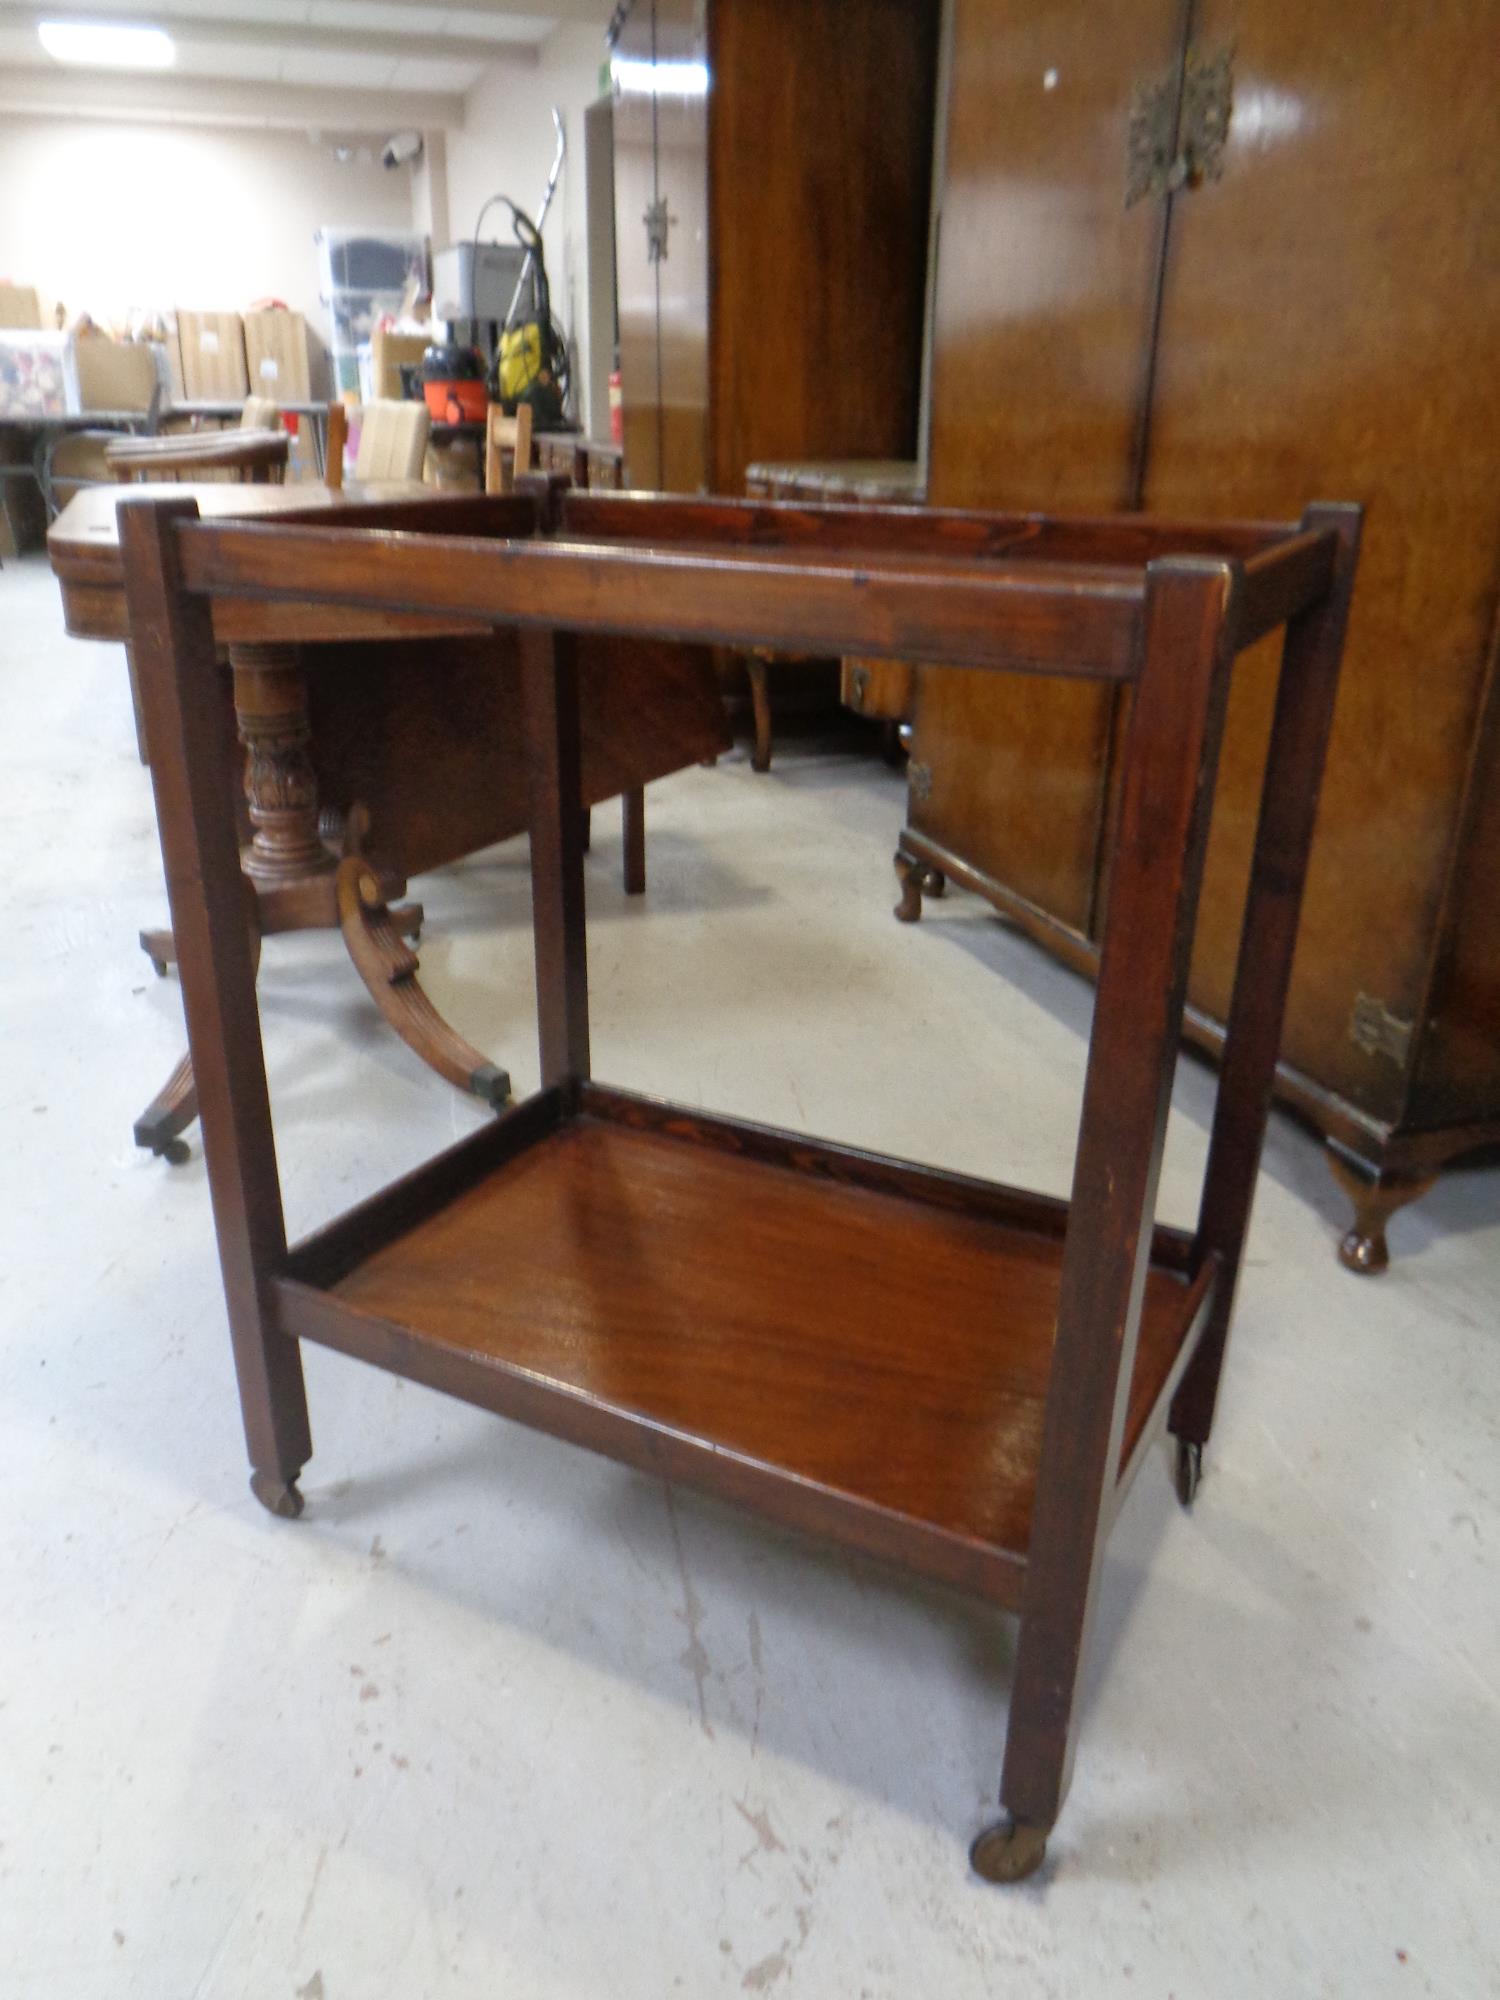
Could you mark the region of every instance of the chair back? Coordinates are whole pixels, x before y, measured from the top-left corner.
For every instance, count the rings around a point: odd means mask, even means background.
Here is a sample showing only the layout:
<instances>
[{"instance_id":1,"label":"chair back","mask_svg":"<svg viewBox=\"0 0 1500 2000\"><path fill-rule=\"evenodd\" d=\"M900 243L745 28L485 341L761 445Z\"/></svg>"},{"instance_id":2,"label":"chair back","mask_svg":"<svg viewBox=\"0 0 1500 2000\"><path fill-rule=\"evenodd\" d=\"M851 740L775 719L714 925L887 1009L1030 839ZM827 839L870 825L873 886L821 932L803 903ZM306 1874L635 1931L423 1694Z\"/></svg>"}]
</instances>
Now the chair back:
<instances>
[{"instance_id":1,"label":"chair back","mask_svg":"<svg viewBox=\"0 0 1500 2000\"><path fill-rule=\"evenodd\" d=\"M424 402L383 400L369 402L362 407L360 436L353 477L360 482L418 480L421 476L432 420Z\"/></svg>"},{"instance_id":2,"label":"chair back","mask_svg":"<svg viewBox=\"0 0 1500 2000\"><path fill-rule=\"evenodd\" d=\"M514 417L506 417L498 405L490 404L487 415L484 489L488 493L512 492L516 477L531 470L533 449L533 410L531 404L521 403Z\"/></svg>"}]
</instances>

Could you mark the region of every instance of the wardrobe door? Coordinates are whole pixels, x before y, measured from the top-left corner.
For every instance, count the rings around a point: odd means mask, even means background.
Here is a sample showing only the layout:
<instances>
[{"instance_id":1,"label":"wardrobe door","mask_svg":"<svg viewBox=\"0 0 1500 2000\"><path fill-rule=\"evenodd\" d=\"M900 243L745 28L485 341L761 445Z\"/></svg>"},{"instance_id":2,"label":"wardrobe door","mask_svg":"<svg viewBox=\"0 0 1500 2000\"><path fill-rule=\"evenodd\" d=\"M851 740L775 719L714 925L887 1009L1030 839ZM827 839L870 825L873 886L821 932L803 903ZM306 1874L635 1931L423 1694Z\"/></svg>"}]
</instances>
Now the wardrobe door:
<instances>
[{"instance_id":1,"label":"wardrobe door","mask_svg":"<svg viewBox=\"0 0 1500 2000\"><path fill-rule=\"evenodd\" d=\"M1401 1028L1420 1013L1494 608L1500 505L1493 455L1500 423L1500 209L1493 170L1497 131L1493 74L1500 22L1497 0L1432 0L1426 5L1351 10L1334 0L1198 0L1192 37L1196 59L1232 51L1232 105L1221 172L1174 202L1144 500L1152 511L1288 517L1313 498L1361 500L1368 509L1364 549L1305 907L1283 1054L1292 1065L1383 1119L1400 1116L1406 1087ZM1221 1020L1228 1001L1274 668L1271 657L1249 657L1240 669L1219 785L1191 997Z\"/></svg>"},{"instance_id":2,"label":"wardrobe door","mask_svg":"<svg viewBox=\"0 0 1500 2000\"><path fill-rule=\"evenodd\" d=\"M630 485L673 491L699 492L707 478L708 294L707 106L705 40L693 0L648 0L630 12L613 56L617 276L626 477Z\"/></svg>"},{"instance_id":3,"label":"wardrobe door","mask_svg":"<svg viewBox=\"0 0 1500 2000\"><path fill-rule=\"evenodd\" d=\"M1132 92L1170 84L1180 55L1180 0L1099 0L1088 8L1060 0L955 0L946 157L939 224L928 498L934 504L1098 512L1136 504L1139 447L1165 211L1161 198L1125 206ZM1109 689L1037 679L922 671L917 702L910 822L990 879L1081 934L1092 929L1114 703Z\"/></svg>"},{"instance_id":4,"label":"wardrobe door","mask_svg":"<svg viewBox=\"0 0 1500 2000\"><path fill-rule=\"evenodd\" d=\"M746 468L755 461L916 458L930 202L938 0L722 0L711 8L710 184L714 255L711 339L711 460L714 491L743 493Z\"/></svg>"}]
</instances>

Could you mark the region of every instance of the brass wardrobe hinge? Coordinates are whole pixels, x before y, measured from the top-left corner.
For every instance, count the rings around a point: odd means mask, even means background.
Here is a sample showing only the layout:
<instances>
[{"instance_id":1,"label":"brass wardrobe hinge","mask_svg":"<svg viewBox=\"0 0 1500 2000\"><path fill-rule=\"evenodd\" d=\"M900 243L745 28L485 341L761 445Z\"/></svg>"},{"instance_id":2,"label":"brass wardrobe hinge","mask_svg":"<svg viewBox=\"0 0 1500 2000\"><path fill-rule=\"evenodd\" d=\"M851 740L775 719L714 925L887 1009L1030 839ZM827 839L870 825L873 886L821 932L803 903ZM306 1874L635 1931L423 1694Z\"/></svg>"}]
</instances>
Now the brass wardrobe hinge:
<instances>
[{"instance_id":1,"label":"brass wardrobe hinge","mask_svg":"<svg viewBox=\"0 0 1500 2000\"><path fill-rule=\"evenodd\" d=\"M1367 1054L1385 1056L1399 1067L1404 1067L1408 1059L1414 1030L1414 1021L1396 1016L1378 999L1362 993L1357 996L1351 1015L1349 1034L1352 1042Z\"/></svg>"},{"instance_id":2,"label":"brass wardrobe hinge","mask_svg":"<svg viewBox=\"0 0 1500 2000\"><path fill-rule=\"evenodd\" d=\"M1212 56L1190 48L1184 62L1180 107L1173 130L1174 78L1137 85L1132 95L1127 136L1126 208L1148 197L1160 197L1222 177L1224 152L1232 111L1234 46L1230 45Z\"/></svg>"}]
</instances>

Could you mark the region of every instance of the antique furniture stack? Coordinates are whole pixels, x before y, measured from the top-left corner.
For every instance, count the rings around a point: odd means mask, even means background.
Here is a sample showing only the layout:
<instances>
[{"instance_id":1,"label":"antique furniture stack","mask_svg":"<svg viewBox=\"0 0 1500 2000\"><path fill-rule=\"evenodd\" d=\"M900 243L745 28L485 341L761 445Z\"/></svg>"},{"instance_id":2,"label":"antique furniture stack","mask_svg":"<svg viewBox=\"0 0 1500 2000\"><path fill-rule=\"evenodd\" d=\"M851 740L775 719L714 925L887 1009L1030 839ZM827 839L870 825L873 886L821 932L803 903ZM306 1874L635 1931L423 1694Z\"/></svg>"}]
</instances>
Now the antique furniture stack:
<instances>
[{"instance_id":1,"label":"antique furniture stack","mask_svg":"<svg viewBox=\"0 0 1500 2000\"><path fill-rule=\"evenodd\" d=\"M300 1512L296 1481L312 1450L298 1343L317 1341L655 1472L721 1492L787 1522L945 1579L1021 1611L1020 1638L1001 1792L1007 1817L973 1844L980 1872L1013 1881L1038 1867L1067 1784L1091 1604L1110 1522L1156 1436L1173 1434L1180 1496L1190 1500L1210 1425L1254 1189L1356 559L1358 510L1318 506L1294 527L981 517L583 495L566 497L555 536L513 499L415 511L395 535L373 514L299 525L201 519L191 499L124 509L127 600L147 705L154 780L254 1490L275 1513ZM1003 674L1131 694L1095 1017L1070 1203L626 1094L592 1079L585 919L582 659L587 644L641 639L783 652L912 655L990 682ZM459 624L496 634L488 666L518 675L524 731L542 1078L539 1092L295 1247L286 1242L233 802L235 771L211 690L250 620L296 635L333 618L418 634ZM1157 1226L1155 1200L1217 768L1236 657L1285 631L1218 1102L1196 1231ZM377 735L427 661L417 646L359 685Z\"/></svg>"}]
</instances>

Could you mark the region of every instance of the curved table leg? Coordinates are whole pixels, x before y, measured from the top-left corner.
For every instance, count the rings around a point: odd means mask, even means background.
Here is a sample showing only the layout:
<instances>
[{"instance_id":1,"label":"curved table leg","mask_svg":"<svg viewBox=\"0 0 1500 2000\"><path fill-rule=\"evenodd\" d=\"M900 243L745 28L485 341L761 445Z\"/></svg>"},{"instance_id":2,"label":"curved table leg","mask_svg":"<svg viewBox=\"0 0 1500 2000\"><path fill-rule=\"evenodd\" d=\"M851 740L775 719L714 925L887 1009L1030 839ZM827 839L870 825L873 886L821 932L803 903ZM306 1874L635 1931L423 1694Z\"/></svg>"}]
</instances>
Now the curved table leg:
<instances>
[{"instance_id":1,"label":"curved table leg","mask_svg":"<svg viewBox=\"0 0 1500 2000\"><path fill-rule=\"evenodd\" d=\"M175 1165L186 1162L190 1149L180 1135L198 1117L198 1100L190 1053L182 1055L163 1086L134 1124L133 1134L136 1145ZM141 933L141 947L151 955L159 973L164 975L167 963L176 961L175 943L170 931ZM247 911L250 925L253 963L258 972L262 932L258 900L252 885L245 882Z\"/></svg>"},{"instance_id":2,"label":"curved table leg","mask_svg":"<svg viewBox=\"0 0 1500 2000\"><path fill-rule=\"evenodd\" d=\"M510 1078L505 1070L489 1062L441 1016L418 981L419 962L415 953L404 943L384 901L380 879L368 861L354 853L340 863L336 879L340 925L350 957L385 1020L419 1057L448 1081L498 1107L510 1100Z\"/></svg>"},{"instance_id":3,"label":"curved table leg","mask_svg":"<svg viewBox=\"0 0 1500 2000\"><path fill-rule=\"evenodd\" d=\"M135 1143L158 1157L164 1157L172 1164L182 1164L188 1157L189 1148L180 1135L198 1116L197 1095L190 1054L184 1053L160 1091L133 1125Z\"/></svg>"}]
</instances>

